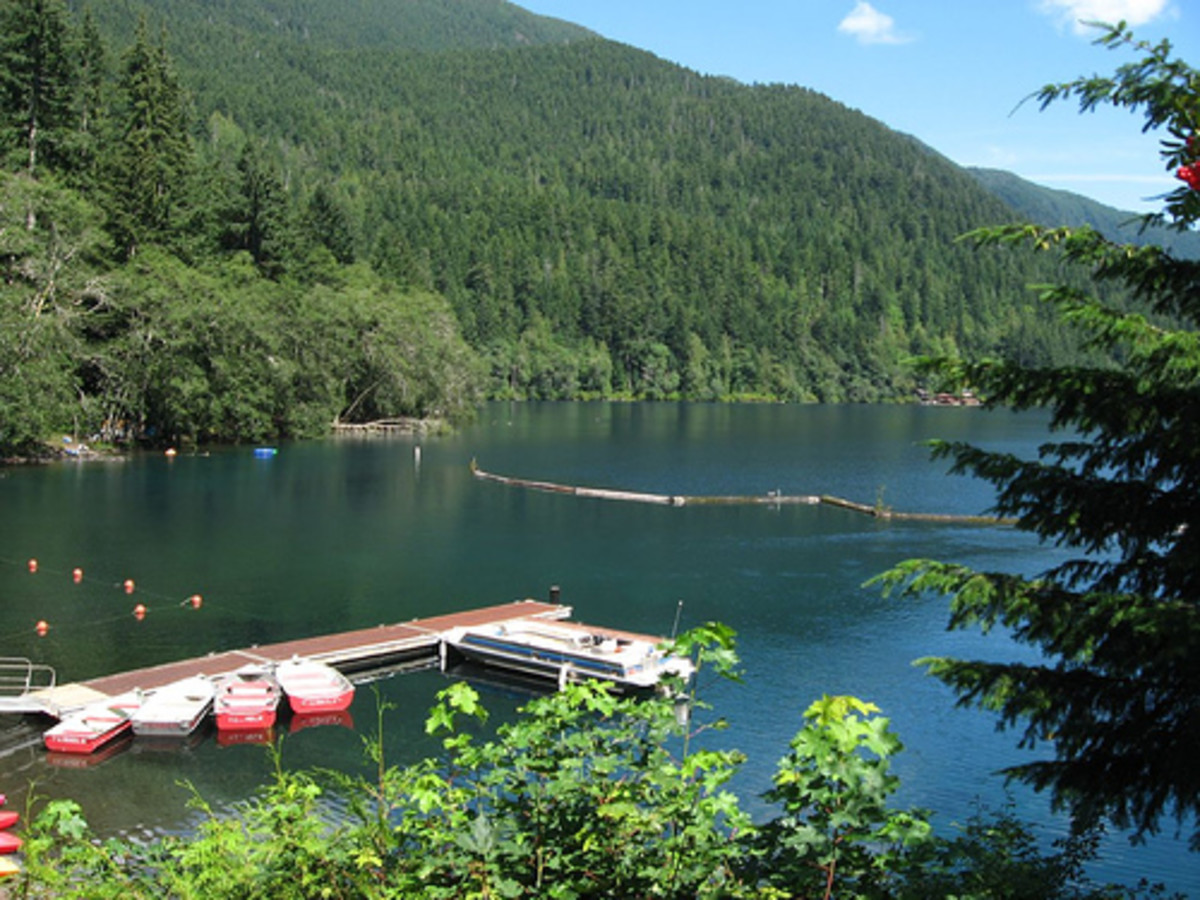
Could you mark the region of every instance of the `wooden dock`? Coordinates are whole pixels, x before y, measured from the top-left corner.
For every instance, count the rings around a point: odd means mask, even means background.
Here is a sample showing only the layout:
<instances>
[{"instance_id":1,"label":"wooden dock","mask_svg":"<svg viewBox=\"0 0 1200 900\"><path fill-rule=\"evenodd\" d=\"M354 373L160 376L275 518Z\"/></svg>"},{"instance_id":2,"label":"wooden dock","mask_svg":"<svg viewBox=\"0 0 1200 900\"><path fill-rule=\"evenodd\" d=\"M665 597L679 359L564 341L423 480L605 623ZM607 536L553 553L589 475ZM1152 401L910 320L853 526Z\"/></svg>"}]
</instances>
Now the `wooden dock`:
<instances>
[{"instance_id":1,"label":"wooden dock","mask_svg":"<svg viewBox=\"0 0 1200 900\"><path fill-rule=\"evenodd\" d=\"M90 702L136 689L151 691L183 678L199 674L215 676L231 672L248 663L283 662L297 655L322 661L350 674L378 669L424 658L436 659L443 634L451 628L476 626L529 618L557 620L569 618L573 610L569 606L532 600L524 600L399 623L221 652L54 687L37 693L43 707L51 715L61 716Z\"/></svg>"}]
</instances>

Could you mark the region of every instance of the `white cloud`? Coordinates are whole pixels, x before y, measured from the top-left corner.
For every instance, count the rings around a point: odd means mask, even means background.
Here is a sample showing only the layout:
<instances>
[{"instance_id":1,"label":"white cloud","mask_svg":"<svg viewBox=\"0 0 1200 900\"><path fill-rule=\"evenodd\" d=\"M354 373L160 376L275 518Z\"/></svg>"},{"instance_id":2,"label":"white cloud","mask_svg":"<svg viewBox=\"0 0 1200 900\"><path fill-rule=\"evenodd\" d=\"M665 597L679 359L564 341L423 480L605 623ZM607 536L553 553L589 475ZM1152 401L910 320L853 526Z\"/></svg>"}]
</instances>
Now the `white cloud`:
<instances>
[{"instance_id":1,"label":"white cloud","mask_svg":"<svg viewBox=\"0 0 1200 900\"><path fill-rule=\"evenodd\" d=\"M1076 34L1096 37L1098 32L1083 23L1097 21L1113 24L1123 20L1132 28L1152 21L1165 13L1170 5L1170 0L1040 0L1040 11L1056 18L1064 25L1069 25Z\"/></svg>"},{"instance_id":2,"label":"white cloud","mask_svg":"<svg viewBox=\"0 0 1200 900\"><path fill-rule=\"evenodd\" d=\"M838 31L852 36L862 44L896 44L905 43L913 39L896 30L893 18L877 10L864 0L858 0L854 8L838 25Z\"/></svg>"}]
</instances>

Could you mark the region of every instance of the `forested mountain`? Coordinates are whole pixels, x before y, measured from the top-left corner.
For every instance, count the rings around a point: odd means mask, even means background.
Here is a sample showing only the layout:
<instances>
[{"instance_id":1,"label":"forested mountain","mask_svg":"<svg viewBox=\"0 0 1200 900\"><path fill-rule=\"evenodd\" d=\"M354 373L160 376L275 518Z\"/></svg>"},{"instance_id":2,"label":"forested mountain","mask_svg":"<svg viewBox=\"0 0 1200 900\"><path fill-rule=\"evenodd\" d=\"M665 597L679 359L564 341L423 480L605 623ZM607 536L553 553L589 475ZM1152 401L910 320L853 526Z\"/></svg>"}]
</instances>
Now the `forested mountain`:
<instances>
[{"instance_id":1,"label":"forested mountain","mask_svg":"<svg viewBox=\"0 0 1200 900\"><path fill-rule=\"evenodd\" d=\"M68 5L77 12L89 7L108 36L131 35L142 16L168 28L172 52L183 51L193 39L234 41L235 46L215 49L219 56L236 55L248 40L251 54L259 43L277 39L282 47L292 44L318 50L355 52L366 49L434 51L557 43L599 37L587 29L552 18L534 15L504 0L266 0L69 0Z\"/></svg>"},{"instance_id":2,"label":"forested mountain","mask_svg":"<svg viewBox=\"0 0 1200 900\"><path fill-rule=\"evenodd\" d=\"M980 168L968 168L969 172L985 187L1012 208L1020 217L1034 223L1047 226L1067 225L1074 226L1088 225L1114 240L1132 243L1152 243L1170 250L1176 257L1200 259L1200 235L1195 232L1182 232L1157 225L1142 229L1140 216L1133 212L1122 211L1069 191L1057 190L1032 183L1006 171Z\"/></svg>"},{"instance_id":3,"label":"forested mountain","mask_svg":"<svg viewBox=\"0 0 1200 900\"><path fill-rule=\"evenodd\" d=\"M0 0L4 18L6 216L32 239L4 248L8 321L18 323L49 285L37 277L54 254L51 207L70 208L79 241L53 291L63 313L52 352L34 353L29 341L0 358L0 404L23 409L20 359L36 356L60 403L39 422L128 423L134 432L200 440L311 432L321 420L458 409L478 395L559 398L599 396L869 400L909 396L913 385L903 360L914 352L1015 350L1027 360L1070 353L1023 285L1048 278L1043 264L1009 251L980 252L955 243L958 234L1014 215L971 176L912 139L799 86L747 86L694 72L498 0L96 0ZM405 374L409 346L450 342ZM420 337L398 342L398 333L426 320L439 323ZM450 377L434 360L453 361L452 392L426 381ZM58 96L23 94L18 87L57 84ZM146 343L164 323L174 342ZM402 310L380 325L381 310Z\"/></svg>"}]
</instances>

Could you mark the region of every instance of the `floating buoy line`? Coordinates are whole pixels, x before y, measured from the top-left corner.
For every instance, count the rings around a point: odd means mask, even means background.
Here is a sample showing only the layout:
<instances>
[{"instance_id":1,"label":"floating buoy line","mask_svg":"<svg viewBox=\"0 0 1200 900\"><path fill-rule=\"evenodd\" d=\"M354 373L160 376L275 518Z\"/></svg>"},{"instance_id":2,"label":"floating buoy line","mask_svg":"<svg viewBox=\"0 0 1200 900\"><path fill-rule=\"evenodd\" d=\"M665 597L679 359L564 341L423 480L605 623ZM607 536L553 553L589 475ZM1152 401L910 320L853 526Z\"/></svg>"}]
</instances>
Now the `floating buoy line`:
<instances>
[{"instance_id":1,"label":"floating buoy line","mask_svg":"<svg viewBox=\"0 0 1200 900\"><path fill-rule=\"evenodd\" d=\"M678 507L689 506L712 506L757 505L777 508L787 505L831 506L889 521L913 521L948 524L986 525L1015 525L1016 519L981 515L970 515L900 512L878 505L872 506L828 495L786 495L778 490L769 491L764 495L708 496L671 495L566 484L501 475L484 471L473 458L470 463L470 470L474 478L518 488L588 498Z\"/></svg>"},{"instance_id":2,"label":"floating buoy line","mask_svg":"<svg viewBox=\"0 0 1200 900\"><path fill-rule=\"evenodd\" d=\"M34 610L30 628L35 637L42 638L68 630L87 629L131 618L138 623L167 613L200 611L207 603L201 593L192 593L182 598L140 588L133 577L117 578L89 575L85 579L85 569L82 565L63 570L46 566L35 556L23 561L0 557L0 564L26 569L29 574L41 580L62 579L67 593L74 590L73 585L99 585L111 588L118 596L131 597L136 591L140 599L135 604L120 611L112 610L105 600L104 615L81 616L73 612L68 621L55 621L53 615L44 610ZM29 631L21 629L0 634L0 640L6 641L30 635Z\"/></svg>"}]
</instances>

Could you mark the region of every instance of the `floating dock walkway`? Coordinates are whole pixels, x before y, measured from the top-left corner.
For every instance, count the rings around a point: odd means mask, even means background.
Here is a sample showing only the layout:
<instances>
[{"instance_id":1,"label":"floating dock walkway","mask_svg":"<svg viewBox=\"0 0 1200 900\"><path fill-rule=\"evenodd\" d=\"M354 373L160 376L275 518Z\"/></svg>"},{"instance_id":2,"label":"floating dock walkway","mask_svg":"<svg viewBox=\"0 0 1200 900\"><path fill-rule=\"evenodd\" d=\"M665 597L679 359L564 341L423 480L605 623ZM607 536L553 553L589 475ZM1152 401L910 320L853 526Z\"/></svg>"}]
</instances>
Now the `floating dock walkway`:
<instances>
[{"instance_id":1,"label":"floating dock walkway","mask_svg":"<svg viewBox=\"0 0 1200 900\"><path fill-rule=\"evenodd\" d=\"M497 624L520 619L564 620L572 614L571 606L532 600L524 600L399 623L210 654L203 656L47 688L27 695L42 712L59 718L89 703L139 688L148 692L187 677L199 674L216 676L233 671L248 663L283 662L297 655L323 661L351 675L410 663L435 662L444 634L454 628Z\"/></svg>"}]
</instances>

